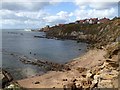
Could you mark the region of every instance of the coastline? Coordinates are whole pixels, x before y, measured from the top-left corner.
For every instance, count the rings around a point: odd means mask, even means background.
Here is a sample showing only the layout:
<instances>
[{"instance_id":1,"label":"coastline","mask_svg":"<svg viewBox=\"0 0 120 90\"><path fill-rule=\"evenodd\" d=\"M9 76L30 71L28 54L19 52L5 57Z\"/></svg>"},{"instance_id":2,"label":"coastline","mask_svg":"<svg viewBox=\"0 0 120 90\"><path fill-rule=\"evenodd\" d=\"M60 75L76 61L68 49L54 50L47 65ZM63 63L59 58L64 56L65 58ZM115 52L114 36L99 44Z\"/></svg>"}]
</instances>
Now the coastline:
<instances>
[{"instance_id":1,"label":"coastline","mask_svg":"<svg viewBox=\"0 0 120 90\"><path fill-rule=\"evenodd\" d=\"M75 86L77 88L82 86L82 88L90 88L88 87L94 88L97 83L97 87L101 88L105 88L105 87L109 88L113 88L113 87L117 88L118 87L117 83L118 85L117 79L113 79L113 78L117 78L118 74L117 69L111 69L114 70L110 72L114 75L109 75L105 72L107 72L106 66L104 65L110 64L104 56L106 55L106 51L104 50L96 49L94 50L90 50L84 55L80 57L74 59L66 64L67 65L69 66L71 70L61 71L50 71L40 76L36 76L20 80L17 81L20 86L24 88L71 88ZM112 59L110 59L110 62L115 62L114 63L115 65L118 59L117 60L117 57L115 61L112 61ZM104 78L103 80L99 81L98 78L101 78L99 77ZM109 66L109 68L114 68L114 67ZM114 81L114 84L111 84L112 81ZM107 85L104 83L108 82Z\"/></svg>"},{"instance_id":2,"label":"coastline","mask_svg":"<svg viewBox=\"0 0 120 90\"><path fill-rule=\"evenodd\" d=\"M53 70L48 72L43 75L39 76L36 76L20 80L17 81L18 84L23 88L62 88L65 90L67 89L65 88L71 88L74 90L84 88L90 89L93 88L118 88L119 70L120 72L118 55L120 50L120 48L117 46L120 45L120 44L119 40L118 43L116 37L119 37L119 23L117 23L117 20L114 20L110 22L105 24L106 28L104 28L104 24L99 25L101 26L96 26L95 30L88 27L86 28L90 28L87 30L94 30L94 35L90 34L83 34L87 37L83 39L87 40L89 38L90 42L92 40L94 40L94 43L91 44L91 48L93 47L94 49L88 51L87 53L80 57L76 58L69 62L64 65L66 65L70 67L70 69L68 70L61 70L61 67L63 68L63 66L60 66L60 70ZM65 35L66 35L70 36L68 34L64 33L56 32L57 29L54 30L49 33L48 36L52 33L52 37L56 36L57 34L59 36L61 33L61 36L66 37ZM40 63L36 62L26 61L23 57L23 62L36 65L41 63L45 63L40 61ZM76 35L76 37L82 36L80 35ZM53 32L56 34L55 36L53 33ZM57 65L55 64L55 67L59 65ZM49 62L47 62L50 66ZM99 29L99 32L95 32L98 31ZM70 34L73 32L68 33ZM93 28L94 24L92 27ZM54 67L54 64L52 64L53 65ZM89 37L90 35L90 39Z\"/></svg>"}]
</instances>

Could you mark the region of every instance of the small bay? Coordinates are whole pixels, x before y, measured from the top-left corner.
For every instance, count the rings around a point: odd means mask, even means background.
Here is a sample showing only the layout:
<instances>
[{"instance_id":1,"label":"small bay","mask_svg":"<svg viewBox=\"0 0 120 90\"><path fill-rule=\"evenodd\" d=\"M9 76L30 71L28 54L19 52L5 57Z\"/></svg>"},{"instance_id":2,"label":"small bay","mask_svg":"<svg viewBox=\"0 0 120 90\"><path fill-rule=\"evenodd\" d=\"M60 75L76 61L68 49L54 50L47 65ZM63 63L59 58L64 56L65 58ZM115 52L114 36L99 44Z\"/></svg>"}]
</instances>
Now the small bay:
<instances>
[{"instance_id":1,"label":"small bay","mask_svg":"<svg viewBox=\"0 0 120 90\"><path fill-rule=\"evenodd\" d=\"M82 55L86 52L87 48L87 44L85 43L76 43L76 41L70 40L59 40L43 38L36 38L33 36L42 36L46 34L42 32L33 32L21 30L14 30L10 29L12 30L2 30L2 63L2 67L8 70L14 77L16 79L27 78L25 77L33 76L37 74L41 74L45 72L44 69L41 68L37 66L25 64L18 60L19 59L11 54L15 54L22 57L22 56L26 56L34 60L36 59L41 60L45 60L57 63L63 64L70 61L71 60L78 57L78 56Z\"/></svg>"}]
</instances>

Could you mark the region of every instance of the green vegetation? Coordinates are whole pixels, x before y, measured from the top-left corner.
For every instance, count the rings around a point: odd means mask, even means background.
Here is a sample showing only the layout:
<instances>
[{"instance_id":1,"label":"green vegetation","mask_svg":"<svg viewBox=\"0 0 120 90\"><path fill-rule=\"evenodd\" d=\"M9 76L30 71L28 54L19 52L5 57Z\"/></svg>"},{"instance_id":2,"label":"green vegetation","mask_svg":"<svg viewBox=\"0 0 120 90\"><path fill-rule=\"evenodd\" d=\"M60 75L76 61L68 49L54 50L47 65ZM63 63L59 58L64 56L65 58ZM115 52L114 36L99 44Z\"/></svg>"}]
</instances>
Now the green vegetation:
<instances>
[{"instance_id":1,"label":"green vegetation","mask_svg":"<svg viewBox=\"0 0 120 90\"><path fill-rule=\"evenodd\" d=\"M49 37L55 37L63 39L71 39L83 41L87 41L87 42L91 43L91 47L101 48L102 46L106 46L106 45L116 41L116 38L120 37L120 18L114 18L114 19L108 22L101 24L103 23L99 24L65 24L65 25L61 27L57 26L51 28L51 30L46 33L46 36ZM71 34L72 32L76 32L76 33L73 37ZM84 35L79 34L81 31L83 34Z\"/></svg>"}]
</instances>

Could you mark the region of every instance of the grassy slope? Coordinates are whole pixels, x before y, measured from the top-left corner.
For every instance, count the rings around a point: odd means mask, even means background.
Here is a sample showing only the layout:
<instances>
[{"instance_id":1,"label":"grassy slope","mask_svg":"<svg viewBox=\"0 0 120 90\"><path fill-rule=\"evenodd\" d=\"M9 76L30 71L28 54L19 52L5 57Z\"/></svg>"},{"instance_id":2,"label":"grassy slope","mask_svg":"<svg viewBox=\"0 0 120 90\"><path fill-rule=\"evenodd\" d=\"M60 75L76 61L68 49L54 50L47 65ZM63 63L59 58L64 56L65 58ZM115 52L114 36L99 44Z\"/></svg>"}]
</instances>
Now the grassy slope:
<instances>
[{"instance_id":1,"label":"grassy slope","mask_svg":"<svg viewBox=\"0 0 120 90\"><path fill-rule=\"evenodd\" d=\"M48 36L58 37L62 38L66 37L70 38L69 37L73 31L79 32L83 32L85 36L86 35L88 36L84 39L89 41L91 42L93 46L95 46L99 48L102 46L107 45L107 44L112 42L116 40L116 38L120 36L120 19L115 19L113 20L112 20L109 22L102 24L95 24L91 25L87 24L83 25L79 24L67 24L62 27L52 27L50 31L48 32L47 33ZM79 36L80 35L76 35L76 37L78 40L82 38L78 38Z\"/></svg>"}]
</instances>

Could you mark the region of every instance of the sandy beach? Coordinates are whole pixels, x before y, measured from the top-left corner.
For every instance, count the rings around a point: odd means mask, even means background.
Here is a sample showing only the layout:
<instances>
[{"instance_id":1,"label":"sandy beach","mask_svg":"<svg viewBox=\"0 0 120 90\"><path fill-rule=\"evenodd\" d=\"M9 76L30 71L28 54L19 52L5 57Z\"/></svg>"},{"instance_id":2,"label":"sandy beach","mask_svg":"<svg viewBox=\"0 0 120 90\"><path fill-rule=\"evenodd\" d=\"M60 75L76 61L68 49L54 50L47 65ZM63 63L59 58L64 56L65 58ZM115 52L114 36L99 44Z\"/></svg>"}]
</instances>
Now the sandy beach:
<instances>
[{"instance_id":1,"label":"sandy beach","mask_svg":"<svg viewBox=\"0 0 120 90\"><path fill-rule=\"evenodd\" d=\"M92 70L98 70L97 73L99 72L98 76L99 74L100 76L100 72L99 67L103 65L106 59L105 60L104 56L106 53L106 51L104 50L91 50L89 51L84 55L80 57L76 58L70 62L66 64L69 65L71 68L71 70L62 72L60 71L51 71L45 74L40 76L35 76L30 78L22 79L24 80L19 80L17 81L19 85L25 88L62 88L67 85L71 83L75 82L76 85L81 83L81 81L90 80L88 79L90 74L89 72ZM82 75L86 75L85 77ZM111 80L112 76L110 79ZM116 59L117 61L117 58Z\"/></svg>"}]
</instances>

